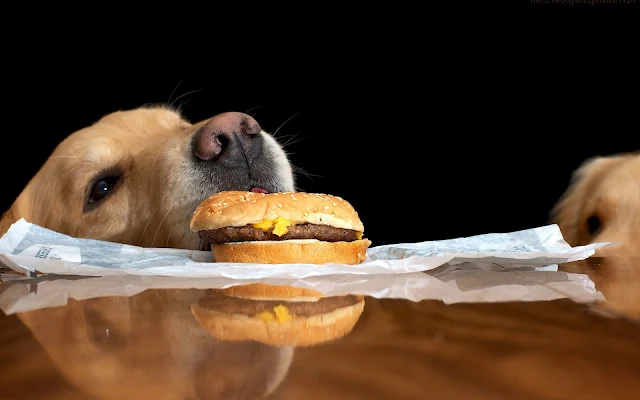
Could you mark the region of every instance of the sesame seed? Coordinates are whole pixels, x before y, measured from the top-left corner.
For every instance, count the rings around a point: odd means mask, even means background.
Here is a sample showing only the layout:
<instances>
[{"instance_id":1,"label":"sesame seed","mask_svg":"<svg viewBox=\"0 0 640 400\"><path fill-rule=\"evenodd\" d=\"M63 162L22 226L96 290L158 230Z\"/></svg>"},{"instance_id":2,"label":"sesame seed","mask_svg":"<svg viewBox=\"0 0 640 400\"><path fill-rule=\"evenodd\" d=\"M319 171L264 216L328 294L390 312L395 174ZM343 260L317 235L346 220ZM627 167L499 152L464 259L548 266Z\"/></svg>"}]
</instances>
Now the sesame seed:
<instances>
[{"instance_id":1,"label":"sesame seed","mask_svg":"<svg viewBox=\"0 0 640 400\"><path fill-rule=\"evenodd\" d=\"M282 208L282 204L278 203L278 207L281 208Z\"/></svg>"},{"instance_id":2,"label":"sesame seed","mask_svg":"<svg viewBox=\"0 0 640 400\"><path fill-rule=\"evenodd\" d=\"M326 210L330 207L327 206L322 207L325 209L323 210Z\"/></svg>"},{"instance_id":3,"label":"sesame seed","mask_svg":"<svg viewBox=\"0 0 640 400\"><path fill-rule=\"evenodd\" d=\"M303 212L305 213L303 214L305 217L309 215L308 214L307 212Z\"/></svg>"}]
</instances>

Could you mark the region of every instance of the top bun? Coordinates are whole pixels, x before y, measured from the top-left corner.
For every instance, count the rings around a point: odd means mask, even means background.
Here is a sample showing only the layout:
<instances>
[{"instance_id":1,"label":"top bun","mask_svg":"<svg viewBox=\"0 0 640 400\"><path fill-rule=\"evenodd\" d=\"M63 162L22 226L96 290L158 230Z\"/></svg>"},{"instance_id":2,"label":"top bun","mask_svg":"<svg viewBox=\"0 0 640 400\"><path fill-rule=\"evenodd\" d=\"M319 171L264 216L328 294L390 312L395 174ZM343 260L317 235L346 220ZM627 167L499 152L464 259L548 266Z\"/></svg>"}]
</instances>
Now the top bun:
<instances>
[{"instance_id":1,"label":"top bun","mask_svg":"<svg viewBox=\"0 0 640 400\"><path fill-rule=\"evenodd\" d=\"M281 217L295 223L309 223L319 225L324 225L363 232L364 227L357 213L350 203L339 197L326 194L317 194L298 192L257 193L246 191L227 191L214 194L200 204L193 213L190 225L191 231L211 230L226 227L239 227Z\"/></svg>"}]
</instances>

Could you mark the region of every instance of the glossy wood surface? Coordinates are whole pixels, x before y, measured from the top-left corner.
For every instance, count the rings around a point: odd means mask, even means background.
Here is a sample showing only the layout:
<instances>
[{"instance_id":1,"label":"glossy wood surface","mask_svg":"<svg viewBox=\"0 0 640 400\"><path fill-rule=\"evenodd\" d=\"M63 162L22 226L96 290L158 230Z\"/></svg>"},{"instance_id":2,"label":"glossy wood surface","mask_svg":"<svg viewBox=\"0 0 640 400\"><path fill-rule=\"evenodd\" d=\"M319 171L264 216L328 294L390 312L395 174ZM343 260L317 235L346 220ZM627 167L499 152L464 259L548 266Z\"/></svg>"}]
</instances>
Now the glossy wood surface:
<instances>
[{"instance_id":1,"label":"glossy wood surface","mask_svg":"<svg viewBox=\"0 0 640 400\"><path fill-rule=\"evenodd\" d=\"M275 348L255 343L214 341L195 323L187 307L203 295L204 290L149 290L130 297L107 297L78 301L70 299L65 306L0 317L0 399L252 399L271 391L270 399L635 399L640 398L640 259L593 258L560 265L560 271L588 274L607 301L595 304L577 304L568 299L533 302L477 303L446 304L434 300L416 301L366 298L365 309L351 333L341 339L311 347Z\"/></svg>"}]
</instances>

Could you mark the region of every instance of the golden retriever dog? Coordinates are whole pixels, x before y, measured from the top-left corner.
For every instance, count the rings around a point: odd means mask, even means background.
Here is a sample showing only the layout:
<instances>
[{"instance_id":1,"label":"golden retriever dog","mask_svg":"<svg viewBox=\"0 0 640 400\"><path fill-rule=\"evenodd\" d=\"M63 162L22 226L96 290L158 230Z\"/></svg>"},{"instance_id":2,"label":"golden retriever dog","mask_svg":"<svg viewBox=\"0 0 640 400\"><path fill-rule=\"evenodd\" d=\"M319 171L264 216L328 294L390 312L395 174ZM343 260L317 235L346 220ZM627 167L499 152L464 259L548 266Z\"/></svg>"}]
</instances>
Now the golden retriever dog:
<instances>
[{"instance_id":1,"label":"golden retriever dog","mask_svg":"<svg viewBox=\"0 0 640 400\"><path fill-rule=\"evenodd\" d=\"M58 145L0 220L0 235L4 234L12 223L20 219L75 237L97 239L147 247L165 247L191 249L202 249L203 245L198 235L188 229L191 215L199 203L213 193L226 190L250 190L268 192L295 190L293 168L283 148L274 137L263 130L255 119L245 113L227 112L194 124L187 122L177 111L161 106L114 112L105 116L94 124L71 134Z\"/></svg>"},{"instance_id":2,"label":"golden retriever dog","mask_svg":"<svg viewBox=\"0 0 640 400\"><path fill-rule=\"evenodd\" d=\"M568 187L551 211L550 221L558 225L566 241L573 246L599 242L620 242L597 250L595 256L640 256L640 151L591 158L585 161L574 172Z\"/></svg>"},{"instance_id":3,"label":"golden retriever dog","mask_svg":"<svg viewBox=\"0 0 640 400\"><path fill-rule=\"evenodd\" d=\"M193 124L183 119L179 113L167 107L157 106L115 112L105 116L94 124L71 134L59 144L0 219L0 234L4 234L14 222L20 219L75 237L96 239L147 247L206 249L198 235L188 229L193 210L209 195L223 190L249 190L261 192L295 191L293 167L282 145L249 115L236 112L223 113ZM191 316L190 307L205 292L201 290L183 291L144 291L133 297L111 297L69 302L67 306L39 310L17 314L18 318L27 326L65 378L79 390L101 399L258 399L271 393L284 378L292 356L292 349L263 346L255 343L231 343L215 341Z\"/></svg>"}]
</instances>

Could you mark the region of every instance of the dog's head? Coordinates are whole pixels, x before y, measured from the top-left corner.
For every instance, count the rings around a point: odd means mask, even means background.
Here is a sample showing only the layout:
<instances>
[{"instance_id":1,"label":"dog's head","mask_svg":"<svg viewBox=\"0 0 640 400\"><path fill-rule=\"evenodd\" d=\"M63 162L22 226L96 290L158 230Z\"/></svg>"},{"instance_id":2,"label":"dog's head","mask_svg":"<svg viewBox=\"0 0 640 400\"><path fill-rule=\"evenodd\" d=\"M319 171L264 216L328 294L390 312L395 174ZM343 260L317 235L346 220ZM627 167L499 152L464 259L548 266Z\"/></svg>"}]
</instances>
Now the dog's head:
<instances>
[{"instance_id":1,"label":"dog's head","mask_svg":"<svg viewBox=\"0 0 640 400\"><path fill-rule=\"evenodd\" d=\"M188 229L192 213L200 202L213 193L226 190L294 191L294 177L291 165L281 145L250 116L242 113L224 113L194 124L185 121L176 111L163 107L146 107L109 114L90 126L73 133L60 143L3 217L0 229L3 233L19 218L71 236L104 240L149 247L203 248L199 237Z\"/></svg>"},{"instance_id":2,"label":"dog's head","mask_svg":"<svg viewBox=\"0 0 640 400\"><path fill-rule=\"evenodd\" d=\"M571 246L582 245L597 242L620 242L620 244L608 246L596 251L596 256L613 255L640 255L640 152L597 157L586 160L573 174L568 188L552 209L550 221L558 224L565 239Z\"/></svg>"}]
</instances>

